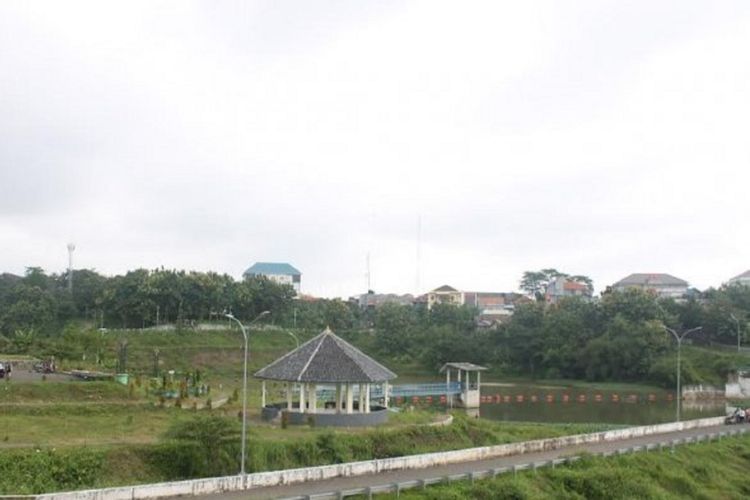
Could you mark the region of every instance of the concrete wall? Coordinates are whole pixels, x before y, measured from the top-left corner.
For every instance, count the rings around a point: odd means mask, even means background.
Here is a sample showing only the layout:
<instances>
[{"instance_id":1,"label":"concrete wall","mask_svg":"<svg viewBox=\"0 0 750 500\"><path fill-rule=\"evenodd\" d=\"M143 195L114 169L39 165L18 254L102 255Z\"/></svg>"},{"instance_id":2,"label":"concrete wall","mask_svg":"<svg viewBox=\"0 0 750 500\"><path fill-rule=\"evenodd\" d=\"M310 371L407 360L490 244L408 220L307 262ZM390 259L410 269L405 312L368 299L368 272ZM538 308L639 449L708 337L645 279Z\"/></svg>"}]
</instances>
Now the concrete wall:
<instances>
[{"instance_id":1,"label":"concrete wall","mask_svg":"<svg viewBox=\"0 0 750 500\"><path fill-rule=\"evenodd\" d=\"M725 395L727 398L742 399L750 399L750 378L747 373L735 374L730 375L725 387Z\"/></svg>"},{"instance_id":2,"label":"concrete wall","mask_svg":"<svg viewBox=\"0 0 750 500\"><path fill-rule=\"evenodd\" d=\"M288 412L284 410L289 416L289 423L295 425L309 425L311 417L314 421L314 425L322 427L358 427L379 425L388 421L388 411L383 407L373 406L370 413L363 413L355 412L350 414L342 413L312 413Z\"/></svg>"},{"instance_id":3,"label":"concrete wall","mask_svg":"<svg viewBox=\"0 0 750 500\"><path fill-rule=\"evenodd\" d=\"M724 399L725 395L725 388L711 385L702 385L690 385L682 387L682 397L686 400L703 400Z\"/></svg>"},{"instance_id":4,"label":"concrete wall","mask_svg":"<svg viewBox=\"0 0 750 500\"><path fill-rule=\"evenodd\" d=\"M135 486L50 494L15 498L33 498L41 500L132 500L186 495L202 495L301 482L378 473L388 471L425 468L432 466L556 449L567 446L619 440L629 438L723 424L724 416L704 419L621 429L595 433L452 451L314 467L248 474L243 480L242 475Z\"/></svg>"}]
</instances>

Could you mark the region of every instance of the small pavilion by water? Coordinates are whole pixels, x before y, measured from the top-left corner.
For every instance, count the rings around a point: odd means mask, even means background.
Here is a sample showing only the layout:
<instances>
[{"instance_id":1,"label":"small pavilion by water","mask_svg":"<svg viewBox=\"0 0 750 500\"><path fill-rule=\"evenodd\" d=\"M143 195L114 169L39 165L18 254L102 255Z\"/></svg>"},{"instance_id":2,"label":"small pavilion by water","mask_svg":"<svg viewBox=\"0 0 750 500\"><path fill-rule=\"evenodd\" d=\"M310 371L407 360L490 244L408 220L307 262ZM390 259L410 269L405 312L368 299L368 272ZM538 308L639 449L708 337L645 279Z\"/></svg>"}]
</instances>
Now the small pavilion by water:
<instances>
[{"instance_id":1,"label":"small pavilion by water","mask_svg":"<svg viewBox=\"0 0 750 500\"><path fill-rule=\"evenodd\" d=\"M455 371L458 384L460 390L456 403L458 406L466 408L479 408L481 399L481 372L487 370L486 367L466 362L449 362L444 364L440 371L446 374L446 394L451 389L451 373ZM449 401L452 406L453 402L448 394ZM475 375L472 381L471 375L473 372Z\"/></svg>"},{"instance_id":2,"label":"small pavilion by water","mask_svg":"<svg viewBox=\"0 0 750 500\"><path fill-rule=\"evenodd\" d=\"M304 424L313 419L316 425L327 426L350 426L375 425L386 421L390 379L395 379L397 375L326 328L322 333L255 373L255 377L262 380L262 418L270 420L286 412L290 424ZM284 384L286 401L267 404L267 381ZM373 395L384 404L373 404Z\"/></svg>"}]
</instances>

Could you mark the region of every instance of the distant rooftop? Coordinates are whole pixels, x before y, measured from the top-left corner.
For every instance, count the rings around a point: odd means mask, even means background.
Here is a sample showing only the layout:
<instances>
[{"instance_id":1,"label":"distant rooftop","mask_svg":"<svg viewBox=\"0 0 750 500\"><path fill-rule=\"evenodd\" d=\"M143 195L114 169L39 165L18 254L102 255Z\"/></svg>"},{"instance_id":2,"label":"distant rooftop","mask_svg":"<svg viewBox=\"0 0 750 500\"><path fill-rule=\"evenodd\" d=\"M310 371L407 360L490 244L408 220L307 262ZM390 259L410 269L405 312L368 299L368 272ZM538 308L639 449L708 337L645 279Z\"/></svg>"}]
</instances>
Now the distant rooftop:
<instances>
[{"instance_id":1,"label":"distant rooftop","mask_svg":"<svg viewBox=\"0 0 750 500\"><path fill-rule=\"evenodd\" d=\"M634 273L617 282L614 286L688 286L688 282L668 274L662 273Z\"/></svg>"},{"instance_id":2,"label":"distant rooftop","mask_svg":"<svg viewBox=\"0 0 750 500\"><path fill-rule=\"evenodd\" d=\"M243 275L301 275L301 272L289 264L285 263L257 262L245 271Z\"/></svg>"},{"instance_id":3,"label":"distant rooftop","mask_svg":"<svg viewBox=\"0 0 750 500\"><path fill-rule=\"evenodd\" d=\"M432 291L435 292L459 292L456 289L448 285L444 285L440 287Z\"/></svg>"},{"instance_id":4,"label":"distant rooftop","mask_svg":"<svg viewBox=\"0 0 750 500\"><path fill-rule=\"evenodd\" d=\"M732 281L739 280L750 279L750 270L748 270L743 273L732 278L729 280Z\"/></svg>"},{"instance_id":5,"label":"distant rooftop","mask_svg":"<svg viewBox=\"0 0 750 500\"><path fill-rule=\"evenodd\" d=\"M458 369L465 371L483 371L487 370L487 367L482 366L467 362L448 362L443 365L440 370L440 373L444 373L447 368L451 368Z\"/></svg>"}]
</instances>

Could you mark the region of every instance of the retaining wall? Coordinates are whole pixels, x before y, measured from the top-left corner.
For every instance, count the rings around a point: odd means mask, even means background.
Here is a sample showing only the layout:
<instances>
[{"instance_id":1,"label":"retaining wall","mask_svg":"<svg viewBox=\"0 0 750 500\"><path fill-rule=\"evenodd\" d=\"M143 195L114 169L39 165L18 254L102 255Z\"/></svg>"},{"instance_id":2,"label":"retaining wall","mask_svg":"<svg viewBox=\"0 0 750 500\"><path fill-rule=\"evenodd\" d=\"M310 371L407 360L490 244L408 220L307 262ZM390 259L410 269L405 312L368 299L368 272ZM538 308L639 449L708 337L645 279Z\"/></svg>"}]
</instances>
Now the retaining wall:
<instances>
[{"instance_id":1,"label":"retaining wall","mask_svg":"<svg viewBox=\"0 0 750 500\"><path fill-rule=\"evenodd\" d=\"M724 424L724 416L702 419L621 429L602 432L459 450L323 466L248 474L243 479L241 475L134 486L26 496L0 497L7 499L70 500L129 500L194 495L201 495L326 479L372 474L389 471L424 468L441 465L549 450L575 445L613 441L630 438Z\"/></svg>"}]
</instances>

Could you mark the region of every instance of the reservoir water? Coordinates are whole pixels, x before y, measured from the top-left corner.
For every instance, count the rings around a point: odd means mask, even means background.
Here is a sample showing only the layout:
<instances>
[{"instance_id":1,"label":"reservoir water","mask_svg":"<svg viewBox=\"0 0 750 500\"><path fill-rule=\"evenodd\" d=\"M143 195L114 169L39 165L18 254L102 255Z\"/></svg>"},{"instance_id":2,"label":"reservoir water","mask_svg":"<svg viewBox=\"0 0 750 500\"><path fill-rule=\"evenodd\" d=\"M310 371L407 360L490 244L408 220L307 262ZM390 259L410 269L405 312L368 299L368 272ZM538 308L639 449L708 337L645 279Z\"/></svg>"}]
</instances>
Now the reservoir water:
<instances>
[{"instance_id":1,"label":"reservoir water","mask_svg":"<svg viewBox=\"0 0 750 500\"><path fill-rule=\"evenodd\" d=\"M631 425L644 425L674 421L676 417L676 404L674 393L665 391L602 390L552 387L526 386L482 386L482 403L478 413L481 418L504 421L558 422L569 423L605 423ZM683 401L681 417L683 420L725 415L725 401L703 401L699 402Z\"/></svg>"}]
</instances>

